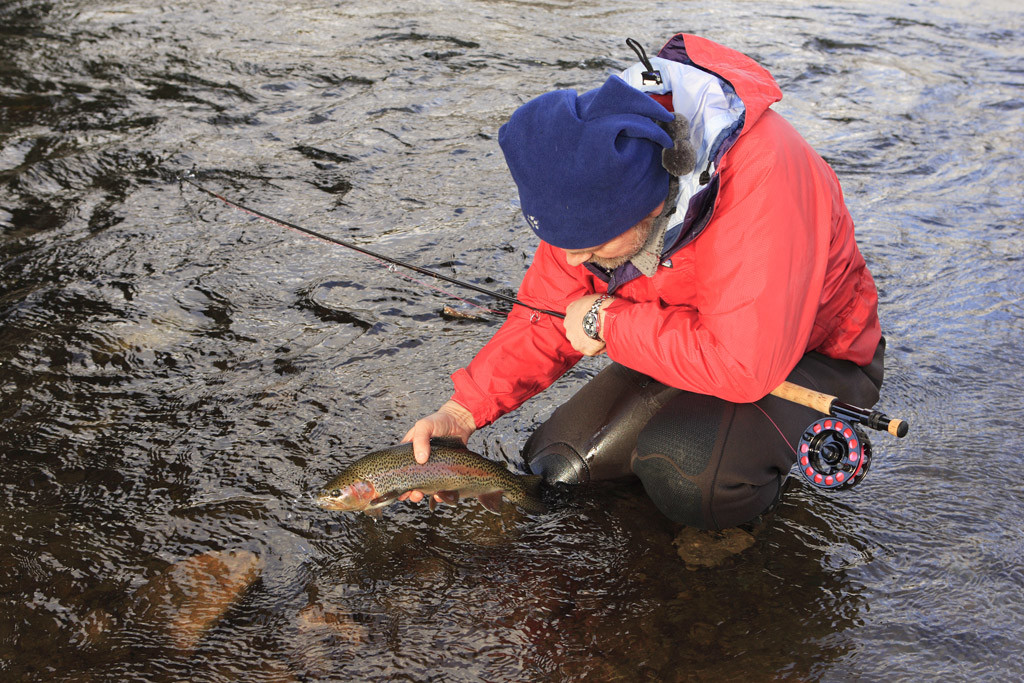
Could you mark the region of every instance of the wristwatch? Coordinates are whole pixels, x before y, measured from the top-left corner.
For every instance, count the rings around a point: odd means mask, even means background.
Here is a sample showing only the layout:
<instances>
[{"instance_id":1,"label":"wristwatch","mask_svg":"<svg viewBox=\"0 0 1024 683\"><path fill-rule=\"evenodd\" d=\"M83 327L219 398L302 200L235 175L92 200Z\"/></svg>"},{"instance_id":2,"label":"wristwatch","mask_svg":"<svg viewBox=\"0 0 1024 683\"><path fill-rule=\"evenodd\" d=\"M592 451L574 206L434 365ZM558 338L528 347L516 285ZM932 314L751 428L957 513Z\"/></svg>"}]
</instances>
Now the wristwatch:
<instances>
[{"instance_id":1,"label":"wristwatch","mask_svg":"<svg viewBox=\"0 0 1024 683\"><path fill-rule=\"evenodd\" d=\"M582 321L583 329L586 335L592 339L601 341L600 333L600 323L599 314L602 303L611 297L607 295L600 295L594 302L589 310L584 316Z\"/></svg>"}]
</instances>

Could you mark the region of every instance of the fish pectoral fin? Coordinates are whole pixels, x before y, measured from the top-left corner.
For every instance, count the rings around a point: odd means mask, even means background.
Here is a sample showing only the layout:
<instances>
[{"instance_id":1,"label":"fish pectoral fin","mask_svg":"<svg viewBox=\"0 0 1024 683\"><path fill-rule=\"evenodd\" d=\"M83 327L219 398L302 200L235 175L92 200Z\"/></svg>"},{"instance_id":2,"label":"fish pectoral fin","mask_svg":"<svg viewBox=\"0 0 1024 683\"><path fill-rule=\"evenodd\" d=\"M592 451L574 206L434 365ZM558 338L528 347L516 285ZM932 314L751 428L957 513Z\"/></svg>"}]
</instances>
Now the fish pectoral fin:
<instances>
[{"instance_id":1,"label":"fish pectoral fin","mask_svg":"<svg viewBox=\"0 0 1024 683\"><path fill-rule=\"evenodd\" d=\"M482 505L488 510L499 515L501 513L503 498L503 491L499 490L479 495L478 498Z\"/></svg>"},{"instance_id":2,"label":"fish pectoral fin","mask_svg":"<svg viewBox=\"0 0 1024 683\"><path fill-rule=\"evenodd\" d=\"M391 491L373 499L369 503L369 508L379 508L385 506L394 501L403 493L399 491Z\"/></svg>"},{"instance_id":3,"label":"fish pectoral fin","mask_svg":"<svg viewBox=\"0 0 1024 683\"><path fill-rule=\"evenodd\" d=\"M428 499L428 506L431 512L435 510L437 503L437 502L433 496L429 496Z\"/></svg>"},{"instance_id":4,"label":"fish pectoral fin","mask_svg":"<svg viewBox=\"0 0 1024 683\"><path fill-rule=\"evenodd\" d=\"M441 501L449 505L453 505L457 504L460 498L458 490L446 490L444 491L438 491L436 495L441 499Z\"/></svg>"}]
</instances>

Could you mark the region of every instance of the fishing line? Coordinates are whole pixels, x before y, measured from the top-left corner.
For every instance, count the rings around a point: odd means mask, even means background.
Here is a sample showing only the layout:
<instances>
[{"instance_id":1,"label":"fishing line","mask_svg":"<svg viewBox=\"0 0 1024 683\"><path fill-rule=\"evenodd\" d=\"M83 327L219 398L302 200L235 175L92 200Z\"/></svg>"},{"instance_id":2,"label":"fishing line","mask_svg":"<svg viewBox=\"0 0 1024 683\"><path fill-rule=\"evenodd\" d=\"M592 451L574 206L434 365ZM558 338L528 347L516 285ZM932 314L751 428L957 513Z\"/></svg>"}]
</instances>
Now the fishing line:
<instances>
[{"instance_id":1,"label":"fishing line","mask_svg":"<svg viewBox=\"0 0 1024 683\"><path fill-rule=\"evenodd\" d=\"M194 172L179 175L179 182L186 183L233 208L258 218L331 244L344 247L376 260L386 266L389 270L411 281L439 292L477 308L493 313L502 313L459 297L435 285L399 273L395 268L399 267L440 280L486 295L513 305L519 305L532 311L549 315L558 318L565 318L563 313L531 306L513 297L419 266L384 255L351 243L270 215L248 206L244 205L206 187L193 180Z\"/></svg>"}]
</instances>

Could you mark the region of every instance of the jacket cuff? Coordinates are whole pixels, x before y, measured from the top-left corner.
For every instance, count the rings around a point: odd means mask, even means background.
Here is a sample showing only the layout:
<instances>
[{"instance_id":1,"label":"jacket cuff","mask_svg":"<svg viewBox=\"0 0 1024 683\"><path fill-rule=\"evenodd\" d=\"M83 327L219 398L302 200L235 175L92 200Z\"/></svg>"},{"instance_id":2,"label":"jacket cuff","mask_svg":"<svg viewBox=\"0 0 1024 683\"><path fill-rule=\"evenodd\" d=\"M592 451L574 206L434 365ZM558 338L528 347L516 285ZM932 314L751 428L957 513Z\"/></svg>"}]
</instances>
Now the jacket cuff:
<instances>
[{"instance_id":1,"label":"jacket cuff","mask_svg":"<svg viewBox=\"0 0 1024 683\"><path fill-rule=\"evenodd\" d=\"M627 309L630 303L620 297L614 297L612 301L601 311L600 334L601 338L607 345L610 337L614 334L615 321L618 315Z\"/></svg>"},{"instance_id":2,"label":"jacket cuff","mask_svg":"<svg viewBox=\"0 0 1024 683\"><path fill-rule=\"evenodd\" d=\"M496 404L486 392L481 389L471 377L466 369L462 368L453 373L451 377L454 387L454 392L451 399L465 408L472 414L477 430L490 424L500 416L501 412Z\"/></svg>"}]
</instances>

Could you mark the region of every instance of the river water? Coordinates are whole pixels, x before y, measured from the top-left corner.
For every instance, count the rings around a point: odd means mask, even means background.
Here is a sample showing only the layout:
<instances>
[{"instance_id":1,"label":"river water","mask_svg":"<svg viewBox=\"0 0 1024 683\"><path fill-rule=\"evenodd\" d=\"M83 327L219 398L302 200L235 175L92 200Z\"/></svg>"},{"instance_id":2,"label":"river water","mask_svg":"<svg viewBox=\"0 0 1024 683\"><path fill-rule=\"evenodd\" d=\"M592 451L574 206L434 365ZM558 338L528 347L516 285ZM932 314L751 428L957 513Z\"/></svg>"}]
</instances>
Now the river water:
<instances>
[{"instance_id":1,"label":"river water","mask_svg":"<svg viewBox=\"0 0 1024 683\"><path fill-rule=\"evenodd\" d=\"M1014 2L624 2L555 0L204 2L0 1L0 672L6 680L716 680L1009 680L1024 672L1023 409L1024 289L1024 18ZM881 408L912 423L907 439L875 434L872 471L858 488L826 495L798 484L751 548L713 568L687 569L672 543L679 529L659 517L636 487L602 487L570 497L547 516L491 515L473 502L429 513L425 506L393 505L380 521L313 508L310 493L352 458L399 440L411 422L448 398L452 373L496 330L497 320L451 320L438 314L452 299L354 254L257 221L174 180L193 167L203 183L273 215L493 289L514 291L533 250L496 142L496 130L518 103L554 87L590 89L633 60L623 41L633 36L653 52L675 31L695 32L750 54L773 71L786 96L777 106L836 168L857 224L859 242L878 283L889 351ZM261 558L260 576L189 649L169 647L131 615L143 588L163 571L203 552L246 550ZM589 360L521 410L473 436L471 447L514 468L530 431L602 365Z\"/></svg>"}]
</instances>

